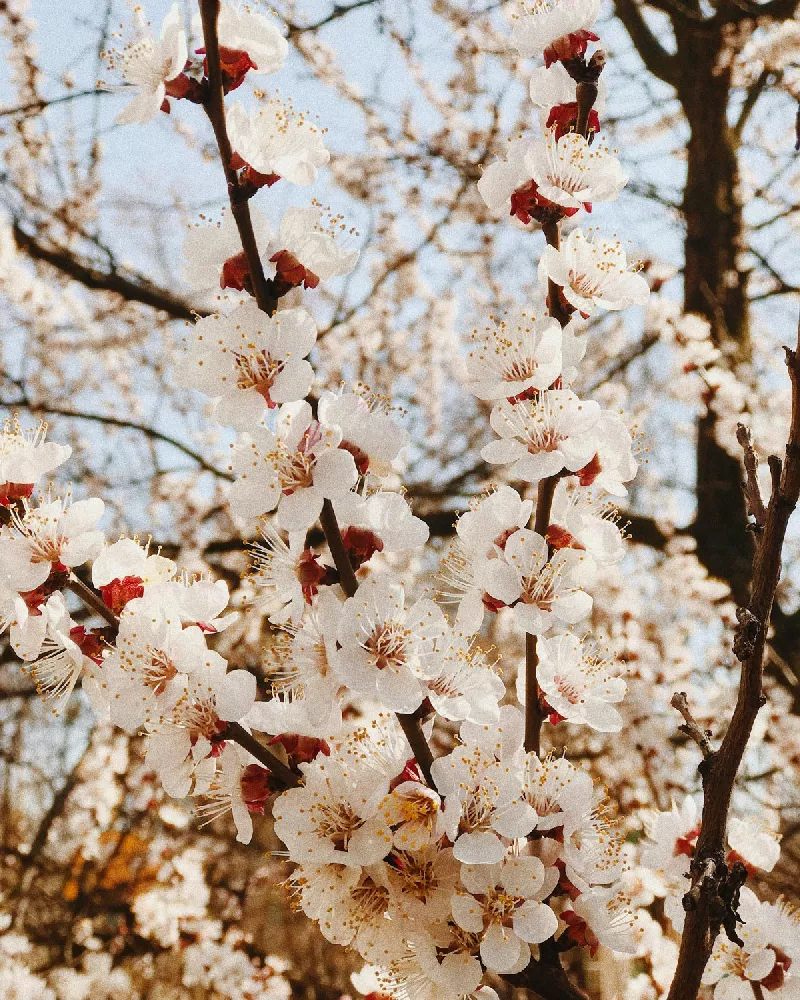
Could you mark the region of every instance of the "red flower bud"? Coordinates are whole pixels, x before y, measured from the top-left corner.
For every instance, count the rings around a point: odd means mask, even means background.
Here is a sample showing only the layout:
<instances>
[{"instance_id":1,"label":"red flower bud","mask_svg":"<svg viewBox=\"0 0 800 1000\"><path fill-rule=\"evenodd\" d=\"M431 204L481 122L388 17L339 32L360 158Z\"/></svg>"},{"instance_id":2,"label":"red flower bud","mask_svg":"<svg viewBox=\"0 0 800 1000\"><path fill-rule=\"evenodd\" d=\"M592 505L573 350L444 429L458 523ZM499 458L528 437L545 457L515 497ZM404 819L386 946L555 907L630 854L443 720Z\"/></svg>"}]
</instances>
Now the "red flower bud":
<instances>
[{"instance_id":1,"label":"red flower bud","mask_svg":"<svg viewBox=\"0 0 800 1000\"><path fill-rule=\"evenodd\" d=\"M116 578L100 588L104 603L118 616L130 600L144 596L144 584L142 578L137 576L127 576L123 578Z\"/></svg>"}]
</instances>

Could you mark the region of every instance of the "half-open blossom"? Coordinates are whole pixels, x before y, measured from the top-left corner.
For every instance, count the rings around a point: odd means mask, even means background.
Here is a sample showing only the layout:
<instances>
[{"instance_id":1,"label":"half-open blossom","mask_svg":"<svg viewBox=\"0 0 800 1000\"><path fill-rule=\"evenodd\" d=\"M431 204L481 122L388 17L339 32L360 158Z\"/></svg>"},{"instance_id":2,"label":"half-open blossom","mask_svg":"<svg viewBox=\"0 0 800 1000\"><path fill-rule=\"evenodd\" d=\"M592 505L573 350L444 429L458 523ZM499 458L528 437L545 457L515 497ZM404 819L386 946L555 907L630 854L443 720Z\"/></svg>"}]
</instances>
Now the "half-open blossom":
<instances>
[{"instance_id":1,"label":"half-open blossom","mask_svg":"<svg viewBox=\"0 0 800 1000\"><path fill-rule=\"evenodd\" d=\"M579 896L572 902L570 911L583 921L591 932L595 941L587 940L592 955L597 950L597 944L602 944L614 951L626 954L632 954L636 952L641 936L641 932L632 910L630 898L624 888L619 886L612 886L608 888L595 887Z\"/></svg>"},{"instance_id":2,"label":"half-open blossom","mask_svg":"<svg viewBox=\"0 0 800 1000\"><path fill-rule=\"evenodd\" d=\"M389 710L409 713L419 707L424 696L421 680L436 669L434 656L437 641L446 633L445 619L439 608L430 599L422 598L406 610L403 588L390 582L386 576L366 580L355 595L345 602L339 625L338 638L341 648L338 664L339 674L352 690L377 697Z\"/></svg>"},{"instance_id":3,"label":"half-open blossom","mask_svg":"<svg viewBox=\"0 0 800 1000\"><path fill-rule=\"evenodd\" d=\"M349 451L353 456L360 475L372 474L378 476L387 476L392 470L392 465L409 440L408 432L398 426L388 412L388 401L380 397L371 396L364 388L334 392L327 390L321 392L318 409L320 424L333 429L342 437L340 447Z\"/></svg>"},{"instance_id":4,"label":"half-open blossom","mask_svg":"<svg viewBox=\"0 0 800 1000\"><path fill-rule=\"evenodd\" d=\"M318 283L353 271L360 253L346 248L338 242L346 228L341 216L332 217L327 226L323 226L321 209L313 205L307 208L293 207L288 209L283 216L270 260L276 269L278 282L287 289L301 285L307 288L316 288Z\"/></svg>"},{"instance_id":5,"label":"half-open blossom","mask_svg":"<svg viewBox=\"0 0 800 1000\"><path fill-rule=\"evenodd\" d=\"M647 830L648 838L643 847L642 856L642 863L662 873L667 877L680 878L687 873L700 829L700 819L694 798L687 796L680 807L673 801L671 809L665 812L654 812L647 817Z\"/></svg>"},{"instance_id":6,"label":"half-open blossom","mask_svg":"<svg viewBox=\"0 0 800 1000\"><path fill-rule=\"evenodd\" d=\"M546 67L554 62L582 55L586 50L588 41L596 41L598 36L590 30L597 18L601 0L515 0L509 6L507 15L511 25L511 42L522 57L544 56Z\"/></svg>"},{"instance_id":7,"label":"half-open blossom","mask_svg":"<svg viewBox=\"0 0 800 1000\"><path fill-rule=\"evenodd\" d=\"M272 96L267 103L259 106L258 110L248 113L242 105L237 103L227 113L227 125L232 148L245 164L264 178L283 178L292 183L303 185L313 184L317 179L318 168L328 163L330 155L324 144L324 129L319 127L306 115L296 112L291 103L288 104ZM246 173L245 180L252 176Z\"/></svg>"},{"instance_id":8,"label":"half-open blossom","mask_svg":"<svg viewBox=\"0 0 800 1000\"><path fill-rule=\"evenodd\" d=\"M580 229L574 229L558 249L551 246L546 247L539 263L539 280L549 279L561 287L567 301L586 316L592 314L597 306L610 310L620 310L632 305L642 305L648 299L649 287L644 277L629 269L626 255L619 240L611 241L599 237L589 240Z\"/></svg>"},{"instance_id":9,"label":"half-open blossom","mask_svg":"<svg viewBox=\"0 0 800 1000\"><path fill-rule=\"evenodd\" d=\"M176 572L176 563L157 553L149 553L149 544L141 545L136 539L122 538L112 544L105 546L92 565L92 583L101 593L106 604L115 614L119 614L130 600L143 596L146 585L171 580Z\"/></svg>"},{"instance_id":10,"label":"half-open blossom","mask_svg":"<svg viewBox=\"0 0 800 1000\"><path fill-rule=\"evenodd\" d=\"M529 80L529 94L532 104L540 110L543 129L556 126L558 136L569 129L560 130L553 120L548 124L552 111L569 106L573 108L577 119L576 83L561 62L556 62L547 67L537 67L531 72ZM599 117L604 111L607 87L602 75L598 83L598 93L589 119L589 128L597 131L599 127Z\"/></svg>"},{"instance_id":11,"label":"half-open blossom","mask_svg":"<svg viewBox=\"0 0 800 1000\"><path fill-rule=\"evenodd\" d=\"M306 358L316 342L317 330L311 316L303 308L290 308L268 317L251 298L227 316L216 314L200 319L185 338L188 351L175 370L178 384L197 389L218 400L214 415L219 422L243 430L247 430L260 423L266 409L305 398L311 388L314 372Z\"/></svg>"},{"instance_id":12,"label":"half-open blossom","mask_svg":"<svg viewBox=\"0 0 800 1000\"><path fill-rule=\"evenodd\" d=\"M501 439L484 446L481 452L483 458L493 464L510 464L509 477L532 482L566 471L576 472L589 462L595 453L593 429L600 417L600 405L592 400L582 400L569 390L552 389L539 393L536 398L512 403L504 399L493 407L490 419L491 426Z\"/></svg>"},{"instance_id":13,"label":"half-open blossom","mask_svg":"<svg viewBox=\"0 0 800 1000\"><path fill-rule=\"evenodd\" d=\"M282 67L288 52L288 43L274 23L247 6L238 7L227 3L221 3L217 27L223 62L231 66L241 62L241 54L246 54L249 60L249 69L260 75L274 73ZM229 75L234 83L238 73L230 68ZM229 84L227 90L236 89Z\"/></svg>"},{"instance_id":14,"label":"half-open blossom","mask_svg":"<svg viewBox=\"0 0 800 1000\"><path fill-rule=\"evenodd\" d=\"M505 211L527 226L534 219L541 223L560 220L577 212L578 208L561 206L541 195L537 184L532 178L527 158L535 144L531 139L513 138L508 141L505 159L494 161L485 168L478 183L478 191L489 209L495 212Z\"/></svg>"},{"instance_id":15,"label":"half-open blossom","mask_svg":"<svg viewBox=\"0 0 800 1000\"><path fill-rule=\"evenodd\" d=\"M204 219L189 227L183 244L184 262L183 275L188 284L199 291L218 291L220 287L245 288L249 272L237 226L231 213L224 210L218 223ZM265 258L273 234L266 217L257 209L252 208L250 212L257 244ZM261 260L267 279L275 275L274 265L267 260Z\"/></svg>"},{"instance_id":16,"label":"half-open blossom","mask_svg":"<svg viewBox=\"0 0 800 1000\"><path fill-rule=\"evenodd\" d=\"M250 754L236 743L226 743L218 759L215 773L210 785L199 792L203 798L202 804L197 807L197 812L207 824L230 811L237 831L236 841L245 844L251 843L253 831L252 814L264 815L266 801L273 793L269 772L255 761Z\"/></svg>"},{"instance_id":17,"label":"half-open blossom","mask_svg":"<svg viewBox=\"0 0 800 1000\"><path fill-rule=\"evenodd\" d=\"M574 478L561 480L556 489L551 509L550 523L546 535L548 543L553 549L572 548L586 552L599 565L617 564L624 556L624 535L620 529L619 516L614 507L596 498L594 491L582 488Z\"/></svg>"},{"instance_id":18,"label":"half-open blossom","mask_svg":"<svg viewBox=\"0 0 800 1000\"><path fill-rule=\"evenodd\" d=\"M348 535L348 528L354 528L368 536L372 550L389 553L418 548L424 545L429 536L429 528L424 520L414 516L408 502L401 494L385 490L380 490L363 497L351 493L344 502L336 503L335 508L344 535ZM344 544L349 548L347 537Z\"/></svg>"},{"instance_id":19,"label":"half-open blossom","mask_svg":"<svg viewBox=\"0 0 800 1000\"><path fill-rule=\"evenodd\" d=\"M312 550L305 547L305 532L290 532L288 545L277 530L269 523L261 522L258 527L263 542L255 543L251 548L253 564L250 580L258 591L257 606L275 624L301 620L306 607L311 604L321 585L328 581L331 575L331 569L322 564Z\"/></svg>"},{"instance_id":20,"label":"half-open blossom","mask_svg":"<svg viewBox=\"0 0 800 1000\"><path fill-rule=\"evenodd\" d=\"M492 323L481 332L476 329L472 335L473 344L465 360L469 379L468 388L480 399L491 400L518 397L532 390L541 391L549 388L561 374L561 326L556 320L545 316L538 318L522 307L515 307L496 317L491 317Z\"/></svg>"},{"instance_id":21,"label":"half-open blossom","mask_svg":"<svg viewBox=\"0 0 800 1000\"><path fill-rule=\"evenodd\" d=\"M161 110L169 91L169 83L176 80L182 73L186 65L188 52L180 4L174 3L164 20L159 40L154 37L140 11L136 13L138 38L113 57L113 63L118 65L126 81L139 91L115 119L118 124L143 124L152 120Z\"/></svg>"},{"instance_id":22,"label":"half-open blossom","mask_svg":"<svg viewBox=\"0 0 800 1000\"><path fill-rule=\"evenodd\" d=\"M340 447L341 432L322 425L312 418L310 404L303 402L283 405L279 412L277 433L258 428L251 433L242 435L234 451L232 466L237 478L231 489L230 503L235 514L244 518L257 517L278 507L278 522L286 531L301 531L310 528L320 515L324 499L335 500L345 495L355 485L357 478L356 464L350 452Z\"/></svg>"},{"instance_id":23,"label":"half-open blossom","mask_svg":"<svg viewBox=\"0 0 800 1000\"><path fill-rule=\"evenodd\" d=\"M780 836L771 828L758 818L754 817L740 818L732 816L728 824L727 837L730 850L751 869L771 872L780 858Z\"/></svg>"}]
</instances>

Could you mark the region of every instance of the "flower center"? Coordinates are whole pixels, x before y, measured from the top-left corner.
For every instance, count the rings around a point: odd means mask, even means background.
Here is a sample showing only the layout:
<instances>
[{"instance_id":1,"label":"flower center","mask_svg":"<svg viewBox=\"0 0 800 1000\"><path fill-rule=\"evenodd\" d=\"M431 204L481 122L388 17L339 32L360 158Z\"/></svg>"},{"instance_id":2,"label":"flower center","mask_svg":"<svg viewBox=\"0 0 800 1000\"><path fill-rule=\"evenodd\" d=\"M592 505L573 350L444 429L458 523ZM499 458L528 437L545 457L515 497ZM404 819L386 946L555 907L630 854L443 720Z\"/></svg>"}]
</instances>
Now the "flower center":
<instances>
[{"instance_id":1,"label":"flower center","mask_svg":"<svg viewBox=\"0 0 800 1000\"><path fill-rule=\"evenodd\" d=\"M391 621L377 625L364 644L365 649L373 655L375 668L382 670L387 668L398 669L406 664L406 653L410 632L397 622Z\"/></svg>"}]
</instances>

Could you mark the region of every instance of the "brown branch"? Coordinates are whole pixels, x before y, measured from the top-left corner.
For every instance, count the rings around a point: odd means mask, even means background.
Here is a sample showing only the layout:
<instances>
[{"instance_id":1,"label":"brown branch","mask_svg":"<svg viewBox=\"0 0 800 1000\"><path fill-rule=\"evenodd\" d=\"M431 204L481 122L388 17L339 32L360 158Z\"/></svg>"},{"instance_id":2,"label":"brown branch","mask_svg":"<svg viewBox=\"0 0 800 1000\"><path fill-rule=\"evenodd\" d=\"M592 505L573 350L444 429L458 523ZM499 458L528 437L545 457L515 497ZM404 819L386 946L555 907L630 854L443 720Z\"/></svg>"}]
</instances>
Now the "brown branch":
<instances>
[{"instance_id":1,"label":"brown branch","mask_svg":"<svg viewBox=\"0 0 800 1000\"><path fill-rule=\"evenodd\" d=\"M316 22L305 26L292 23L287 24L289 38L307 32L313 32L337 20L353 11L364 7L373 5L381 0L355 0L357 1L349 5L343 5L335 4L331 13L322 18Z\"/></svg>"},{"instance_id":2,"label":"brown branch","mask_svg":"<svg viewBox=\"0 0 800 1000\"><path fill-rule=\"evenodd\" d=\"M15 222L12 230L17 248L33 259L48 264L63 274L90 289L111 292L127 301L138 302L165 313L174 319L193 320L198 316L208 315L205 311L196 309L171 293L140 277L135 280L116 271L106 272L98 269L78 257L70 250L55 245L45 246L38 242L35 237L27 233Z\"/></svg>"},{"instance_id":3,"label":"brown branch","mask_svg":"<svg viewBox=\"0 0 800 1000\"><path fill-rule=\"evenodd\" d=\"M684 900L687 915L676 971L667 1000L694 1000L698 993L703 973L721 924L732 940L736 940L736 907L738 891L747 873L735 865L730 870L724 861L727 820L735 781L757 714L764 703L762 691L763 665L767 628L781 572L781 553L789 520L800 498L800 326L797 348L785 348L787 366L792 385L791 425L783 463L772 462L774 486L766 511L763 527L756 537L749 602L747 608L739 609L734 651L742 664L736 706L729 726L718 752L706 759L705 790L701 830L691 868L692 886Z\"/></svg>"},{"instance_id":4,"label":"brown branch","mask_svg":"<svg viewBox=\"0 0 800 1000\"><path fill-rule=\"evenodd\" d=\"M233 152L227 131L217 22L220 8L220 0L199 0L208 71L208 90L204 107L214 132L228 187L230 205L247 261L252 292L260 309L270 316L277 310L277 298L269 287L264 271L254 232L246 193L240 187L237 173L231 165Z\"/></svg>"},{"instance_id":5,"label":"brown branch","mask_svg":"<svg viewBox=\"0 0 800 1000\"><path fill-rule=\"evenodd\" d=\"M766 519L766 512L758 480L758 460L753 447L750 430L739 422L736 434L737 440L743 451L743 461L745 472L744 492L749 514L754 518L756 528L762 528Z\"/></svg>"},{"instance_id":6,"label":"brown branch","mask_svg":"<svg viewBox=\"0 0 800 1000\"><path fill-rule=\"evenodd\" d=\"M333 560L339 575L339 582L347 597L352 597L356 592L359 585L348 554L343 542L341 533L331 501L325 499L320 516L320 522Z\"/></svg>"},{"instance_id":7,"label":"brown branch","mask_svg":"<svg viewBox=\"0 0 800 1000\"><path fill-rule=\"evenodd\" d=\"M678 67L678 59L664 48L645 20L640 5L634 0L615 0L615 12L623 23L637 51L648 70L664 82L674 85L677 79Z\"/></svg>"},{"instance_id":8,"label":"brown branch","mask_svg":"<svg viewBox=\"0 0 800 1000\"><path fill-rule=\"evenodd\" d=\"M119 619L105 603L100 595L73 574L67 584L67 588L77 596L93 611L115 629L119 629Z\"/></svg>"},{"instance_id":9,"label":"brown branch","mask_svg":"<svg viewBox=\"0 0 800 1000\"><path fill-rule=\"evenodd\" d=\"M257 760L282 784L288 787L299 787L302 783L302 777L285 764L238 723L231 722L219 738L233 740L246 750Z\"/></svg>"}]
</instances>

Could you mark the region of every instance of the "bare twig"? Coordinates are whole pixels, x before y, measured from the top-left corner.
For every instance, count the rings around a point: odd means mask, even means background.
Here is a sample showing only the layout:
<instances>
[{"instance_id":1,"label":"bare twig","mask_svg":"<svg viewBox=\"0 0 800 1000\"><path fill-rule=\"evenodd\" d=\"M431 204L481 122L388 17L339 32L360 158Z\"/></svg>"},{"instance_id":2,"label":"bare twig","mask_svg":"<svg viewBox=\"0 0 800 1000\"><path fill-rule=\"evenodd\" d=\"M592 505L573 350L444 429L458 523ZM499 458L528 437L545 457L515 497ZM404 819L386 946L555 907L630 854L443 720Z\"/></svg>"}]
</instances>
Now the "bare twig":
<instances>
[{"instance_id":1,"label":"bare twig","mask_svg":"<svg viewBox=\"0 0 800 1000\"><path fill-rule=\"evenodd\" d=\"M800 327L796 349L785 348L787 366L792 385L791 425L783 463L772 461L773 491L766 509L763 527L756 539L749 604L738 612L736 651L741 660L741 673L736 706L728 729L718 751L708 759L701 830L690 872L692 885L684 900L687 916L676 971L667 1000L694 1000L698 993L703 972L721 926L732 940L738 940L736 932L738 894L747 872L741 864L730 867L724 862L727 819L735 781L757 714L764 703L762 691L763 661L768 623L781 571L781 553L789 520L800 498Z\"/></svg>"},{"instance_id":2,"label":"bare twig","mask_svg":"<svg viewBox=\"0 0 800 1000\"><path fill-rule=\"evenodd\" d=\"M743 451L743 459L745 470L744 492L749 514L754 518L756 529L762 528L766 519L766 512L758 480L758 460L753 447L750 431L745 425L738 423L736 432L737 440Z\"/></svg>"},{"instance_id":3,"label":"bare twig","mask_svg":"<svg viewBox=\"0 0 800 1000\"><path fill-rule=\"evenodd\" d=\"M714 752L710 742L711 731L702 729L693 717L689 708L686 692L675 692L671 700L671 704L683 717L685 721L678 729L693 740L700 748L705 760L713 757Z\"/></svg>"}]
</instances>

